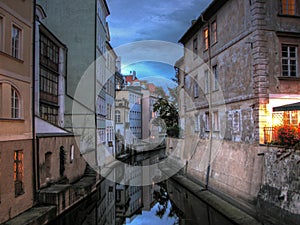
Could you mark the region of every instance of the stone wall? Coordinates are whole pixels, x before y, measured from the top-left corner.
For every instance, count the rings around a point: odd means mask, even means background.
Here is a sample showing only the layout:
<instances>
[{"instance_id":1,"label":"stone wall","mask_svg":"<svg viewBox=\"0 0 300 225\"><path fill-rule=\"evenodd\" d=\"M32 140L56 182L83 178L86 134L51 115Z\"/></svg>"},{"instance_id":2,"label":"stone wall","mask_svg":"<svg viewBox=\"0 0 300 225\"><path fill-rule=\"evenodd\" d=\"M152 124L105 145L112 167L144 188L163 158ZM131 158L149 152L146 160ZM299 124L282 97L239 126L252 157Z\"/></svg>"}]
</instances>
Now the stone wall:
<instances>
[{"instance_id":1,"label":"stone wall","mask_svg":"<svg viewBox=\"0 0 300 225\"><path fill-rule=\"evenodd\" d=\"M259 192L258 199L258 212L263 219L269 220L270 218L279 220L283 224L300 224L300 151L282 150L275 148L271 148L264 154L264 168L265 166L263 184Z\"/></svg>"}]
</instances>

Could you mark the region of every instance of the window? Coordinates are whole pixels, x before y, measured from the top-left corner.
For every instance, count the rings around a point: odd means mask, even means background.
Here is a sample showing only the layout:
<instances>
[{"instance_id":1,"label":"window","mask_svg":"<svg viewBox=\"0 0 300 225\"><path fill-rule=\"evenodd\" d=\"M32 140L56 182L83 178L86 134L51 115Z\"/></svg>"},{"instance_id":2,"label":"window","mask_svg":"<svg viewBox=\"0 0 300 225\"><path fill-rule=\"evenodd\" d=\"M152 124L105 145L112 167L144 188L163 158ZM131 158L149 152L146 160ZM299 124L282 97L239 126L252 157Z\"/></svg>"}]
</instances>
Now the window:
<instances>
[{"instance_id":1,"label":"window","mask_svg":"<svg viewBox=\"0 0 300 225\"><path fill-rule=\"evenodd\" d=\"M199 115L195 115L194 120L195 118L195 132L199 132L200 130L200 120L199 122L200 116Z\"/></svg>"},{"instance_id":2,"label":"window","mask_svg":"<svg viewBox=\"0 0 300 225\"><path fill-rule=\"evenodd\" d=\"M42 33L40 35L40 80L39 84L40 94L40 117L46 120L51 123L56 124L58 123L58 97L59 75L59 48L52 40L47 37Z\"/></svg>"},{"instance_id":3,"label":"window","mask_svg":"<svg viewBox=\"0 0 300 225\"><path fill-rule=\"evenodd\" d=\"M11 88L11 118L20 118L20 100L19 96L17 92L14 88Z\"/></svg>"},{"instance_id":4,"label":"window","mask_svg":"<svg viewBox=\"0 0 300 225\"><path fill-rule=\"evenodd\" d=\"M219 131L219 115L217 111L216 111L214 112L213 113L213 119L214 121L213 125L214 131Z\"/></svg>"},{"instance_id":5,"label":"window","mask_svg":"<svg viewBox=\"0 0 300 225\"><path fill-rule=\"evenodd\" d=\"M21 150L16 150L18 151L14 151L14 173L15 191L15 196L18 196L23 194L24 193L23 180L24 173L23 160L23 151Z\"/></svg>"},{"instance_id":6,"label":"window","mask_svg":"<svg viewBox=\"0 0 300 225\"><path fill-rule=\"evenodd\" d=\"M115 122L117 123L121 123L121 115L119 110L116 110L115 113Z\"/></svg>"},{"instance_id":7,"label":"window","mask_svg":"<svg viewBox=\"0 0 300 225\"><path fill-rule=\"evenodd\" d=\"M205 112L205 130L208 131L210 130L210 119L209 112Z\"/></svg>"},{"instance_id":8,"label":"window","mask_svg":"<svg viewBox=\"0 0 300 225\"><path fill-rule=\"evenodd\" d=\"M299 122L298 120L299 114L298 116L298 111L285 111L283 114L283 122L284 124L288 124L296 126L298 126Z\"/></svg>"},{"instance_id":9,"label":"window","mask_svg":"<svg viewBox=\"0 0 300 225\"><path fill-rule=\"evenodd\" d=\"M297 75L297 48L296 46L282 45L282 75L285 76L296 77Z\"/></svg>"},{"instance_id":10,"label":"window","mask_svg":"<svg viewBox=\"0 0 300 225\"><path fill-rule=\"evenodd\" d=\"M209 33L208 28L205 28L203 32L203 42L205 50L207 50L209 47Z\"/></svg>"},{"instance_id":11,"label":"window","mask_svg":"<svg viewBox=\"0 0 300 225\"><path fill-rule=\"evenodd\" d=\"M281 14L286 15L295 15L295 13L296 5L295 0L281 0Z\"/></svg>"},{"instance_id":12,"label":"window","mask_svg":"<svg viewBox=\"0 0 300 225\"><path fill-rule=\"evenodd\" d=\"M45 120L53 124L57 124L58 122L58 107L51 105L40 103L40 117Z\"/></svg>"},{"instance_id":13,"label":"window","mask_svg":"<svg viewBox=\"0 0 300 225\"><path fill-rule=\"evenodd\" d=\"M198 42L196 37L193 41L193 57L194 59L197 57L198 49L197 51L198 46Z\"/></svg>"},{"instance_id":14,"label":"window","mask_svg":"<svg viewBox=\"0 0 300 225\"><path fill-rule=\"evenodd\" d=\"M14 25L13 24L12 31L12 56L16 58L20 59L21 55L20 52L21 54L21 29L20 29Z\"/></svg>"},{"instance_id":15,"label":"window","mask_svg":"<svg viewBox=\"0 0 300 225\"><path fill-rule=\"evenodd\" d=\"M194 98L198 98L199 96L199 88L198 79L196 78L198 78L196 75L194 82Z\"/></svg>"},{"instance_id":16,"label":"window","mask_svg":"<svg viewBox=\"0 0 300 225\"><path fill-rule=\"evenodd\" d=\"M0 16L0 51L3 51L3 46L4 32L4 25L3 22L4 24L3 20L4 21L3 17Z\"/></svg>"},{"instance_id":17,"label":"window","mask_svg":"<svg viewBox=\"0 0 300 225\"><path fill-rule=\"evenodd\" d=\"M210 90L209 85L210 87L209 82L209 71L207 70L205 70L205 94L208 94L209 92L209 88Z\"/></svg>"},{"instance_id":18,"label":"window","mask_svg":"<svg viewBox=\"0 0 300 225\"><path fill-rule=\"evenodd\" d=\"M74 145L71 145L70 150L70 163L72 163L74 159Z\"/></svg>"},{"instance_id":19,"label":"window","mask_svg":"<svg viewBox=\"0 0 300 225\"><path fill-rule=\"evenodd\" d=\"M212 70L213 68L214 80L214 89L215 91L218 90L218 72L217 65L213 66Z\"/></svg>"},{"instance_id":20,"label":"window","mask_svg":"<svg viewBox=\"0 0 300 225\"><path fill-rule=\"evenodd\" d=\"M213 21L211 25L211 43L214 44L217 42L217 25L216 21Z\"/></svg>"}]
</instances>

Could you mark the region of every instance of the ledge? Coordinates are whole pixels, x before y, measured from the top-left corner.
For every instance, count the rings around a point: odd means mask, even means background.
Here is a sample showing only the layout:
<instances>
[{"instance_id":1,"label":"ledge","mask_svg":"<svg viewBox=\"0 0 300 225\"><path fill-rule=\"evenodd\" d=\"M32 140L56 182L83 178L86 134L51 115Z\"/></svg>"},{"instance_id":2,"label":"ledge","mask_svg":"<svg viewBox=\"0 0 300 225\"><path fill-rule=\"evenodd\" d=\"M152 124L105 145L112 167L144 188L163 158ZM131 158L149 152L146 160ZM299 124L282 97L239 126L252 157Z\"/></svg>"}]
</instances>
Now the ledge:
<instances>
[{"instance_id":1,"label":"ledge","mask_svg":"<svg viewBox=\"0 0 300 225\"><path fill-rule=\"evenodd\" d=\"M300 77L291 77L281 76L277 78L280 80L289 81L300 81Z\"/></svg>"}]
</instances>

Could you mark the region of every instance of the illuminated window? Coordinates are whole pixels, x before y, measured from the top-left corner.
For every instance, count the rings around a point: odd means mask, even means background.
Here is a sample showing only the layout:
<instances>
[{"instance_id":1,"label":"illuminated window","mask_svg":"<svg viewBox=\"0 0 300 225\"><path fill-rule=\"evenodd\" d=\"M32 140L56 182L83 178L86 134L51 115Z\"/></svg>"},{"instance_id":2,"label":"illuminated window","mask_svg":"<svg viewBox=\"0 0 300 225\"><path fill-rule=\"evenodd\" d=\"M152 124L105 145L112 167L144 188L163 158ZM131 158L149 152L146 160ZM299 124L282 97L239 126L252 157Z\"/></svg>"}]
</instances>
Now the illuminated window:
<instances>
[{"instance_id":1,"label":"illuminated window","mask_svg":"<svg viewBox=\"0 0 300 225\"><path fill-rule=\"evenodd\" d=\"M11 90L11 118L20 118L20 100L19 96L17 92L13 87Z\"/></svg>"},{"instance_id":2,"label":"illuminated window","mask_svg":"<svg viewBox=\"0 0 300 225\"><path fill-rule=\"evenodd\" d=\"M15 191L15 196L18 196L23 194L24 192L23 178L24 174L23 159L23 151L21 150L16 150L18 151L14 151L14 173Z\"/></svg>"},{"instance_id":3,"label":"illuminated window","mask_svg":"<svg viewBox=\"0 0 300 225\"><path fill-rule=\"evenodd\" d=\"M296 77L297 75L297 48L296 46L282 45L282 75L285 76Z\"/></svg>"},{"instance_id":4,"label":"illuminated window","mask_svg":"<svg viewBox=\"0 0 300 225\"><path fill-rule=\"evenodd\" d=\"M203 32L203 42L205 50L207 50L209 46L209 32L207 28L205 28Z\"/></svg>"},{"instance_id":5,"label":"illuminated window","mask_svg":"<svg viewBox=\"0 0 300 225\"><path fill-rule=\"evenodd\" d=\"M286 15L295 15L295 13L296 5L295 0L281 0L281 14Z\"/></svg>"},{"instance_id":6,"label":"illuminated window","mask_svg":"<svg viewBox=\"0 0 300 225\"><path fill-rule=\"evenodd\" d=\"M296 126L298 126L299 123L298 116L299 118L298 111L287 111L283 113L283 122L284 124L288 124Z\"/></svg>"},{"instance_id":7,"label":"illuminated window","mask_svg":"<svg viewBox=\"0 0 300 225\"><path fill-rule=\"evenodd\" d=\"M211 28L211 43L214 44L217 42L217 24L215 20L213 23L212 21Z\"/></svg>"},{"instance_id":8,"label":"illuminated window","mask_svg":"<svg viewBox=\"0 0 300 225\"><path fill-rule=\"evenodd\" d=\"M16 58L20 59L21 55L20 52L21 54L21 29L20 29L14 25L12 27L12 56Z\"/></svg>"}]
</instances>

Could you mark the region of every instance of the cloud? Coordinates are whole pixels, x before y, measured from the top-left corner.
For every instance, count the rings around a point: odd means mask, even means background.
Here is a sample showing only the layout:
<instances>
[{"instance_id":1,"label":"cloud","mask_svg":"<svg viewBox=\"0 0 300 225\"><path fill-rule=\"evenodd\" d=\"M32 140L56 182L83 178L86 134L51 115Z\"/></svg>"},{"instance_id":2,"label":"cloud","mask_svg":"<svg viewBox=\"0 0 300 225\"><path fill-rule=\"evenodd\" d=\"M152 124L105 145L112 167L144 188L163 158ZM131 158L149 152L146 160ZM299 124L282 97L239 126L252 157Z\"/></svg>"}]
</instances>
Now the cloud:
<instances>
[{"instance_id":1,"label":"cloud","mask_svg":"<svg viewBox=\"0 0 300 225\"><path fill-rule=\"evenodd\" d=\"M106 0L110 9L111 14L108 19L111 35L111 43L113 47L139 40L160 40L176 42L190 26L191 20L196 19L211 0L188 0L184 1L180 0L166 0L162 1L152 0Z\"/></svg>"}]
</instances>

